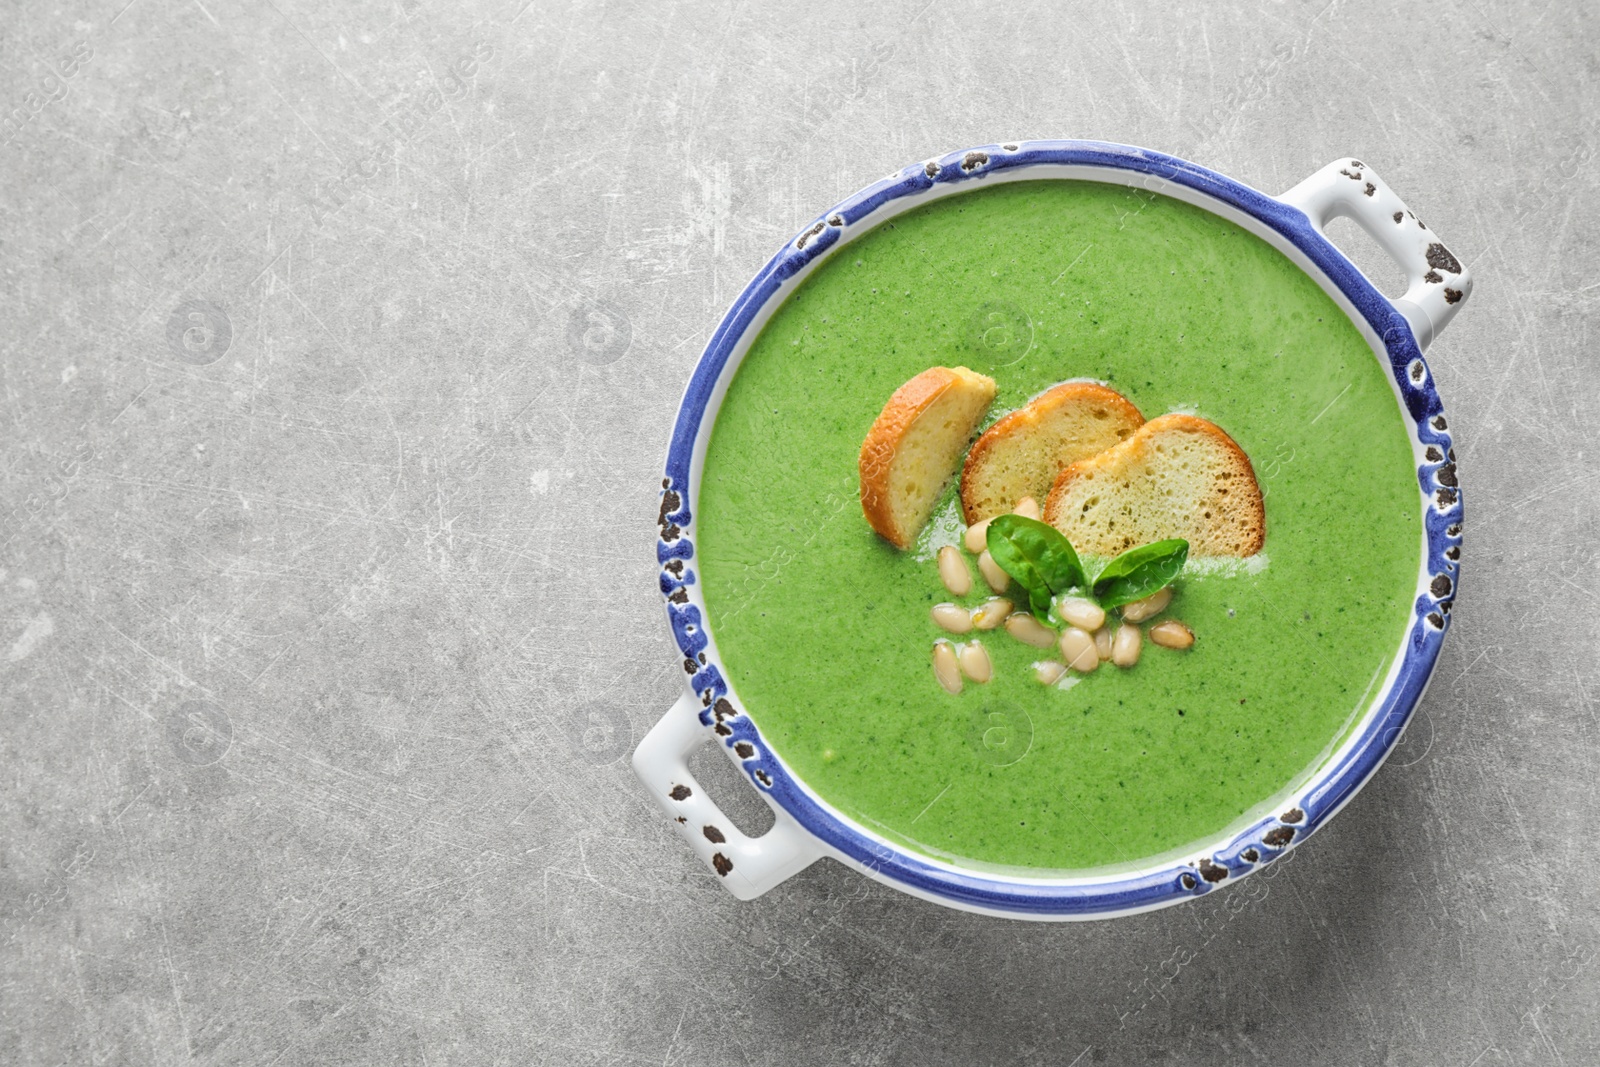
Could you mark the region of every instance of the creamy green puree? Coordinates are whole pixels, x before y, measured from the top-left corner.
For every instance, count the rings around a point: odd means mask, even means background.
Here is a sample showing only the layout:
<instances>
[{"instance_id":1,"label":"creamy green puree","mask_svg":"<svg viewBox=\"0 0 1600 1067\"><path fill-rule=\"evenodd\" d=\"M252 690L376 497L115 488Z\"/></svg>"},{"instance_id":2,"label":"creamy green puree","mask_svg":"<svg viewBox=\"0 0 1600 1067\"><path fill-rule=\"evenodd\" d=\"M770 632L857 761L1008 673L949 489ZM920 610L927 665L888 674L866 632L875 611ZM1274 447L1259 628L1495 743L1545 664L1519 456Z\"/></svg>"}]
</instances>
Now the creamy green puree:
<instances>
[{"instance_id":1,"label":"creamy green puree","mask_svg":"<svg viewBox=\"0 0 1600 1067\"><path fill-rule=\"evenodd\" d=\"M1406 429L1386 372L1355 328L1317 285L1271 246L1229 222L1171 198L1117 186L1044 180L996 185L923 206L838 249L775 313L735 376L712 432L699 500L698 550L710 623L738 697L777 753L822 798L866 827L913 850L971 867L1076 870L1137 862L1214 836L1275 799L1321 764L1377 692L1402 641L1421 559L1420 505ZM893 390L922 369L961 363L996 378L999 393L987 423L1064 378L1098 378L1124 393L1147 417L1189 411L1221 424L1251 457L1265 496L1268 534L1262 554L1249 560L1190 560L1167 615L1187 622L1198 642L1186 653L1146 644L1139 664L1127 671L1108 665L1057 688L1034 682L1029 664L1050 655L997 631L983 635L996 678L949 696L932 676L930 605L947 600L932 555L959 532L953 489L916 549L901 553L872 534L858 505L857 454L865 434Z\"/></svg>"}]
</instances>

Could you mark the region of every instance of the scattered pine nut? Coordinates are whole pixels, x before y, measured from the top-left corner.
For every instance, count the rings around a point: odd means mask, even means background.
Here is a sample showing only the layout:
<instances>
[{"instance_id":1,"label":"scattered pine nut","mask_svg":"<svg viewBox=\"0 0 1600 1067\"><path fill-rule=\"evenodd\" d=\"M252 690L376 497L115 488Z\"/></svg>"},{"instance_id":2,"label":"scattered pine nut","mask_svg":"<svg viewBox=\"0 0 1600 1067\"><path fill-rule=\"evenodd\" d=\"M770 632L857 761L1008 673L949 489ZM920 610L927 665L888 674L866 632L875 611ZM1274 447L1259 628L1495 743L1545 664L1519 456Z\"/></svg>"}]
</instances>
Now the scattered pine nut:
<instances>
[{"instance_id":1,"label":"scattered pine nut","mask_svg":"<svg viewBox=\"0 0 1600 1067\"><path fill-rule=\"evenodd\" d=\"M971 614L965 609L955 604L946 602L934 605L930 613L933 622L946 631L957 634L964 634L972 629L973 623Z\"/></svg>"},{"instance_id":2,"label":"scattered pine nut","mask_svg":"<svg viewBox=\"0 0 1600 1067\"><path fill-rule=\"evenodd\" d=\"M1042 517L1041 507L1035 498L1029 496L1021 499L1014 508L1014 513L1039 521Z\"/></svg>"},{"instance_id":3,"label":"scattered pine nut","mask_svg":"<svg viewBox=\"0 0 1600 1067\"><path fill-rule=\"evenodd\" d=\"M1087 597L1067 596L1057 600L1057 609L1062 619L1072 625L1093 633L1104 625L1106 617L1104 610Z\"/></svg>"},{"instance_id":4,"label":"scattered pine nut","mask_svg":"<svg viewBox=\"0 0 1600 1067\"><path fill-rule=\"evenodd\" d=\"M1005 628L1010 635L1023 643L1041 648L1055 647L1059 637L1054 630L1040 622L1029 613L1012 613L1005 620Z\"/></svg>"},{"instance_id":5,"label":"scattered pine nut","mask_svg":"<svg viewBox=\"0 0 1600 1067\"><path fill-rule=\"evenodd\" d=\"M1102 662L1112 658L1113 650L1113 639L1109 627L1102 627L1094 632L1094 636L1097 654Z\"/></svg>"},{"instance_id":6,"label":"scattered pine nut","mask_svg":"<svg viewBox=\"0 0 1600 1067\"><path fill-rule=\"evenodd\" d=\"M968 527L964 535L964 543L967 551L975 555L984 552L986 548L986 532L991 519L986 519Z\"/></svg>"},{"instance_id":7,"label":"scattered pine nut","mask_svg":"<svg viewBox=\"0 0 1600 1067\"><path fill-rule=\"evenodd\" d=\"M1011 601L1003 598L992 597L974 609L971 615L971 625L978 630L992 630L1000 626L1011 613L1014 607Z\"/></svg>"},{"instance_id":8,"label":"scattered pine nut","mask_svg":"<svg viewBox=\"0 0 1600 1067\"><path fill-rule=\"evenodd\" d=\"M993 558L985 548L978 557L978 567L985 580L994 592L1003 593L1007 588L1010 582L1010 576Z\"/></svg>"},{"instance_id":9,"label":"scattered pine nut","mask_svg":"<svg viewBox=\"0 0 1600 1067\"><path fill-rule=\"evenodd\" d=\"M942 687L952 694L959 694L963 688L961 672L955 648L949 640L940 639L935 642L933 649L933 668L937 680Z\"/></svg>"},{"instance_id":10,"label":"scattered pine nut","mask_svg":"<svg viewBox=\"0 0 1600 1067\"><path fill-rule=\"evenodd\" d=\"M1042 685L1052 685L1060 681L1066 672L1066 666L1058 661L1036 661L1032 666L1035 680Z\"/></svg>"},{"instance_id":11,"label":"scattered pine nut","mask_svg":"<svg viewBox=\"0 0 1600 1067\"><path fill-rule=\"evenodd\" d=\"M1159 646L1176 649L1189 649L1194 643L1195 637L1191 629L1178 620L1170 619L1150 627L1149 634L1150 640Z\"/></svg>"},{"instance_id":12,"label":"scattered pine nut","mask_svg":"<svg viewBox=\"0 0 1600 1067\"><path fill-rule=\"evenodd\" d=\"M979 641L974 640L965 644L961 649L958 657L961 671L972 681L982 684L991 680L993 673L992 663L986 650Z\"/></svg>"},{"instance_id":13,"label":"scattered pine nut","mask_svg":"<svg viewBox=\"0 0 1600 1067\"><path fill-rule=\"evenodd\" d=\"M1141 600L1122 606L1122 616L1125 621L1135 623L1144 621L1158 614L1168 606L1172 597L1172 591L1170 585Z\"/></svg>"},{"instance_id":14,"label":"scattered pine nut","mask_svg":"<svg viewBox=\"0 0 1600 1067\"><path fill-rule=\"evenodd\" d=\"M952 545L946 545L938 551L938 567L941 580L951 594L959 597L967 595L971 591L972 581L970 571L958 548Z\"/></svg>"},{"instance_id":15,"label":"scattered pine nut","mask_svg":"<svg viewBox=\"0 0 1600 1067\"><path fill-rule=\"evenodd\" d=\"M1124 624L1118 629L1112 642L1110 659L1117 667L1126 668L1134 666L1139 658L1142 645L1142 637L1138 626L1133 624Z\"/></svg>"},{"instance_id":16,"label":"scattered pine nut","mask_svg":"<svg viewBox=\"0 0 1600 1067\"><path fill-rule=\"evenodd\" d=\"M1060 650L1069 667L1075 670L1085 673L1091 672L1099 666L1100 661L1093 637L1088 632L1076 627L1070 627L1063 632L1060 641Z\"/></svg>"}]
</instances>

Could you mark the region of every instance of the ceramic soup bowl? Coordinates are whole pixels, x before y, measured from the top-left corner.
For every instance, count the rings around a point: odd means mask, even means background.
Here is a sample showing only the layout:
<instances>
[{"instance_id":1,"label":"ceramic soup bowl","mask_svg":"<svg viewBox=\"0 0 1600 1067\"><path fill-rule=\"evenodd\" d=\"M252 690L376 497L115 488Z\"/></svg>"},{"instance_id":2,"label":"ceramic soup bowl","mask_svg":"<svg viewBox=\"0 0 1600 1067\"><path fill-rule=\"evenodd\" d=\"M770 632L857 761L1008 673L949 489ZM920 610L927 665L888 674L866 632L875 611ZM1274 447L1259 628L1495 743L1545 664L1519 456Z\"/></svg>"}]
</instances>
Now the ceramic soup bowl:
<instances>
[{"instance_id":1,"label":"ceramic soup bowl","mask_svg":"<svg viewBox=\"0 0 1600 1067\"><path fill-rule=\"evenodd\" d=\"M906 893L951 907L1001 916L1052 920L1109 917L1152 909L1206 894L1275 861L1322 826L1368 781L1400 738L1436 666L1457 583L1463 508L1448 428L1423 351L1462 307L1473 286L1465 268L1367 165L1353 158L1338 159L1280 196L1269 196L1202 166L1150 150L1087 141L1035 141L990 145L911 165L842 201L789 241L742 291L716 330L689 381L677 415L662 482L657 553L668 626L681 656L685 693L640 743L633 760L637 775L686 843L736 898L752 899L825 855ZM708 617L696 545L701 483L714 422L741 361L780 305L826 260L885 221L937 200L987 186L1042 180L1115 184L1185 202L1258 236L1317 284L1365 340L1393 388L1410 443L1422 542L1409 620L1374 697L1321 761L1264 815L1186 850L1108 871L995 870L937 858L899 843L828 804L774 749L742 703ZM721 747L776 816L772 829L757 838L740 833L690 772L686 757L707 742ZM1405 270L1410 286L1398 300L1383 296L1323 234L1327 223L1340 216L1354 219Z\"/></svg>"}]
</instances>

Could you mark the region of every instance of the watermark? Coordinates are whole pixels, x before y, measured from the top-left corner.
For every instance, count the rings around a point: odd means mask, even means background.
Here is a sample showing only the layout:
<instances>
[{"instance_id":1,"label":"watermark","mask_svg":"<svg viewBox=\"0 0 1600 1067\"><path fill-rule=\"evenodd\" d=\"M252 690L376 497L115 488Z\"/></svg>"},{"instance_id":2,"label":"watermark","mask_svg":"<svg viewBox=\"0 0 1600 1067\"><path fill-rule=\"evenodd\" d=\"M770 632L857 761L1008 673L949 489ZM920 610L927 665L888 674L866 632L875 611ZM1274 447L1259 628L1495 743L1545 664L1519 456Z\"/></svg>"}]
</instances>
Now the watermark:
<instances>
[{"instance_id":1,"label":"watermark","mask_svg":"<svg viewBox=\"0 0 1600 1067\"><path fill-rule=\"evenodd\" d=\"M634 738L632 723L622 709L613 704L594 703L581 706L574 710L566 736L573 754L590 765L601 766L614 763L632 748Z\"/></svg>"},{"instance_id":2,"label":"watermark","mask_svg":"<svg viewBox=\"0 0 1600 1067\"><path fill-rule=\"evenodd\" d=\"M1294 461L1297 455L1297 449L1292 447L1286 442L1278 442L1271 456L1266 459L1262 466L1263 471L1267 479L1276 479L1286 467Z\"/></svg>"},{"instance_id":3,"label":"watermark","mask_svg":"<svg viewBox=\"0 0 1600 1067\"><path fill-rule=\"evenodd\" d=\"M29 494L22 502L22 509L27 520L36 518L47 506L65 499L71 487L88 464L97 454L92 446L85 442L79 442L66 456L53 463L46 475L44 486L38 491Z\"/></svg>"},{"instance_id":4,"label":"watermark","mask_svg":"<svg viewBox=\"0 0 1600 1067\"><path fill-rule=\"evenodd\" d=\"M10 924L11 930L6 942L15 943L26 924L48 911L69 901L68 891L70 882L82 875L91 865L97 856L97 850L87 843L79 842L74 845L71 854L57 864L46 878L43 886L24 895L20 902L20 914Z\"/></svg>"},{"instance_id":5,"label":"watermark","mask_svg":"<svg viewBox=\"0 0 1600 1067\"><path fill-rule=\"evenodd\" d=\"M1534 215L1545 211L1557 197L1564 194L1569 197L1576 196L1577 186L1574 180L1593 162L1597 153L1593 143L1585 142L1576 145L1564 152L1553 168L1537 168L1536 172L1541 176L1539 183L1531 190L1523 190L1517 198L1519 206L1508 227L1499 228L1500 233L1517 232L1516 224ZM1493 250L1499 245L1501 238L1497 237L1479 258ZM1468 263L1470 268L1475 260Z\"/></svg>"},{"instance_id":6,"label":"watermark","mask_svg":"<svg viewBox=\"0 0 1600 1067\"><path fill-rule=\"evenodd\" d=\"M1005 301L990 301L979 305L968 318L966 339L978 362L982 363L985 369L999 369L1013 366L1021 362L1032 348L1034 340L1034 327L1030 316L1020 307Z\"/></svg>"},{"instance_id":7,"label":"watermark","mask_svg":"<svg viewBox=\"0 0 1600 1067\"><path fill-rule=\"evenodd\" d=\"M987 702L973 711L968 732L971 747L981 761L994 767L1006 767L1021 761L1030 751L1034 733L1032 720L1027 711L1019 705L1005 701Z\"/></svg>"},{"instance_id":8,"label":"watermark","mask_svg":"<svg viewBox=\"0 0 1600 1067\"><path fill-rule=\"evenodd\" d=\"M804 112L806 128L815 129L850 105L864 100L886 65L892 60L898 50L893 42L884 41L873 44L864 58L851 58L848 83L839 87L829 84L809 96Z\"/></svg>"},{"instance_id":9,"label":"watermark","mask_svg":"<svg viewBox=\"0 0 1600 1067\"><path fill-rule=\"evenodd\" d=\"M206 300L190 298L180 302L171 313L166 324L166 338L169 350L181 361L198 367L217 362L231 347L232 333L231 321L222 308Z\"/></svg>"},{"instance_id":10,"label":"watermark","mask_svg":"<svg viewBox=\"0 0 1600 1067\"><path fill-rule=\"evenodd\" d=\"M165 733L170 748L179 761L194 767L208 766L221 760L231 748L233 733L231 720L223 710L212 702L193 700L183 702L170 712L165 723Z\"/></svg>"},{"instance_id":11,"label":"watermark","mask_svg":"<svg viewBox=\"0 0 1600 1067\"><path fill-rule=\"evenodd\" d=\"M1560 1062L1560 1057L1540 1020L1549 1010L1563 990L1595 960L1596 952L1592 947L1584 946L1569 953L1543 981L1534 995L1532 1006L1518 1017L1518 1026L1513 1036L1519 1039L1523 1045L1536 1044L1544 1047L1551 1062ZM1497 1041L1482 1050L1470 1063L1474 1064L1502 1062L1499 1056L1512 1054L1515 1050ZM1492 1052L1498 1054L1494 1060L1484 1059Z\"/></svg>"},{"instance_id":12,"label":"watermark","mask_svg":"<svg viewBox=\"0 0 1600 1067\"><path fill-rule=\"evenodd\" d=\"M447 100L453 101L465 98L473 88L481 66L494 58L496 51L493 45L481 41L474 44L470 52L459 57L448 67L436 87L431 87L390 114L379 124L378 131L390 137L356 161L348 165L338 177L316 185L309 205L313 214L313 226L318 227L345 207L363 185L373 180L395 160L397 148L411 141L442 111Z\"/></svg>"},{"instance_id":13,"label":"watermark","mask_svg":"<svg viewBox=\"0 0 1600 1067\"><path fill-rule=\"evenodd\" d=\"M631 322L623 311L612 304L595 300L585 300L570 311L566 332L569 347L578 360L589 365L600 366L608 365L621 359L631 346L632 334Z\"/></svg>"},{"instance_id":14,"label":"watermark","mask_svg":"<svg viewBox=\"0 0 1600 1067\"><path fill-rule=\"evenodd\" d=\"M1129 983L1125 1008L1117 1013L1119 1022L1118 1029L1126 1029L1129 1023L1157 1000L1168 1003L1167 988L1176 982L1182 970L1198 958L1229 924L1251 906L1265 901L1271 894L1271 882L1296 855L1296 850L1291 850L1238 884L1223 889L1219 907L1205 913L1199 925L1204 935L1198 946L1177 945L1153 967L1146 965L1141 976Z\"/></svg>"},{"instance_id":15,"label":"watermark","mask_svg":"<svg viewBox=\"0 0 1600 1067\"><path fill-rule=\"evenodd\" d=\"M779 545L760 561L746 568L738 587L726 593L727 608L722 615L722 619L731 619L747 607L768 584L772 582L785 567L805 555L806 550L829 525L858 500L857 494L831 490L823 498L817 510L823 516L820 522L813 523L810 533L804 541L792 549Z\"/></svg>"},{"instance_id":16,"label":"watermark","mask_svg":"<svg viewBox=\"0 0 1600 1067\"><path fill-rule=\"evenodd\" d=\"M1287 42L1281 42L1274 46L1268 55L1257 60L1254 66L1236 81L1210 111L1209 119L1213 126L1219 126L1243 110L1263 100L1269 95L1272 84L1296 51L1295 46Z\"/></svg>"},{"instance_id":17,"label":"watermark","mask_svg":"<svg viewBox=\"0 0 1600 1067\"><path fill-rule=\"evenodd\" d=\"M49 63L40 63L45 73L34 78L33 85L0 116L0 147L9 146L46 107L66 97L72 81L95 54L92 46L86 41L80 40L71 45L68 50Z\"/></svg>"}]
</instances>

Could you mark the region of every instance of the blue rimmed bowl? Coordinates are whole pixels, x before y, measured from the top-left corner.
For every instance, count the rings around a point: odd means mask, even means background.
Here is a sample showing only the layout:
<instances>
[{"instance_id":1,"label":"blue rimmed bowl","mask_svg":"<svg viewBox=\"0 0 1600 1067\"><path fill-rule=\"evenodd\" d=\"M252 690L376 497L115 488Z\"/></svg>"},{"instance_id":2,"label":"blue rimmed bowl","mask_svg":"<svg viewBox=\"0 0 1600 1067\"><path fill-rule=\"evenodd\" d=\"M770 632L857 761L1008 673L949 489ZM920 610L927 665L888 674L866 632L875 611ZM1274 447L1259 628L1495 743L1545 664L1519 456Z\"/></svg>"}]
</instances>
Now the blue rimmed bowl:
<instances>
[{"instance_id":1,"label":"blue rimmed bowl","mask_svg":"<svg viewBox=\"0 0 1600 1067\"><path fill-rule=\"evenodd\" d=\"M1202 895L1270 863L1304 840L1352 798L1396 745L1431 677L1449 621L1459 568L1462 504L1449 430L1423 351L1462 307L1473 286L1467 270L1369 167L1358 159L1338 159L1279 197L1269 196L1206 168L1154 151L1098 141L1034 141L984 146L912 165L862 190L825 213L781 249L739 295L713 335L686 389L676 418L661 491L657 553L668 622L685 672L686 692L642 741L634 755L634 769L681 836L737 898L751 899L825 855L907 893L955 908L1009 917L1054 920L1109 917L1156 908ZM1024 876L977 871L923 856L878 836L828 805L776 755L742 707L716 647L696 573L695 518L704 459L719 406L746 352L777 307L835 250L896 215L979 185L1040 179L1089 181L1130 186L1181 200L1236 224L1271 244L1319 284L1359 330L1392 377L1413 448L1425 541L1410 628L1376 699L1336 752L1283 804L1281 813L1197 846L1187 857L1097 877ZM740 833L688 770L687 756L706 742L721 746L775 813L774 827L757 838ZM1327 224L1347 216L1368 232L1407 273L1408 291L1394 301L1382 295L1324 235Z\"/></svg>"}]
</instances>

